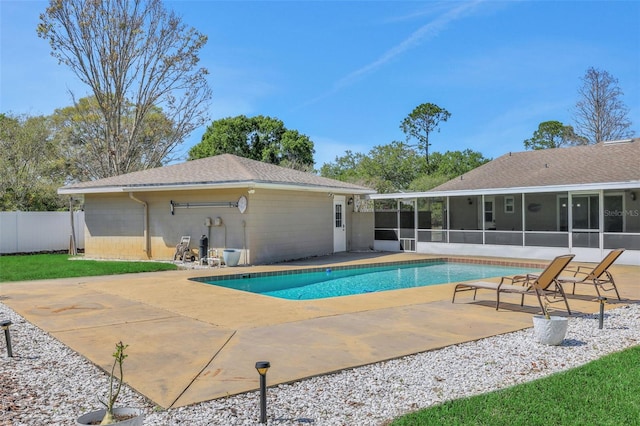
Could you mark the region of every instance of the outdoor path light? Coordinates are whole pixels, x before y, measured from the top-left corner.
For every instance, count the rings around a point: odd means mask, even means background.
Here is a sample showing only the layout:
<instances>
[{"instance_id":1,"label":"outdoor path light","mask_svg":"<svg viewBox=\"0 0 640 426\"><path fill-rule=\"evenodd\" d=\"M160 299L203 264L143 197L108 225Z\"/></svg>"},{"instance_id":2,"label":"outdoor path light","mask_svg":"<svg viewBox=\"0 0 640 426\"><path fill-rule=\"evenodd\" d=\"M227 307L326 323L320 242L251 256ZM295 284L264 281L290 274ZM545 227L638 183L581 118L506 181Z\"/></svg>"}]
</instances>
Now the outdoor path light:
<instances>
[{"instance_id":1,"label":"outdoor path light","mask_svg":"<svg viewBox=\"0 0 640 426\"><path fill-rule=\"evenodd\" d=\"M603 329L604 311L604 304L606 303L607 299L608 298L604 297L601 296L596 299L600 301L599 320L599 329Z\"/></svg>"},{"instance_id":2,"label":"outdoor path light","mask_svg":"<svg viewBox=\"0 0 640 426\"><path fill-rule=\"evenodd\" d=\"M260 423L264 424L267 422L266 417L266 374L271 364L267 361L260 361L255 363L255 367L258 372L260 376L260 404L261 408L260 413Z\"/></svg>"},{"instance_id":3,"label":"outdoor path light","mask_svg":"<svg viewBox=\"0 0 640 426\"><path fill-rule=\"evenodd\" d=\"M7 349L8 358L9 357L13 357L11 341L9 327L13 323L9 320L4 320L0 321L0 326L4 331Z\"/></svg>"}]
</instances>

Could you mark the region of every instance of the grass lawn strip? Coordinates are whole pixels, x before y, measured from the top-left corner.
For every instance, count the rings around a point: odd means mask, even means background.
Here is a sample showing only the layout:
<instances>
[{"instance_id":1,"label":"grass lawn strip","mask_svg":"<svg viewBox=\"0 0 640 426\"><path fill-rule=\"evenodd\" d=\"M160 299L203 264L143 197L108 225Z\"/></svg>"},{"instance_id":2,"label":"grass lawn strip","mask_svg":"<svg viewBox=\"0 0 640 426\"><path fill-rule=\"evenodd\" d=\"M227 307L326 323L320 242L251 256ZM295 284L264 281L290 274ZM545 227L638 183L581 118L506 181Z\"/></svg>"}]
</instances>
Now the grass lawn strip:
<instances>
[{"instance_id":1,"label":"grass lawn strip","mask_svg":"<svg viewBox=\"0 0 640 426\"><path fill-rule=\"evenodd\" d=\"M392 426L425 425L583 425L591 424L604 425L640 424L640 345L627 350L609 355L580 367L553 375L549 377L497 391L472 397L449 401L439 405L401 417L391 423Z\"/></svg>"},{"instance_id":2,"label":"grass lawn strip","mask_svg":"<svg viewBox=\"0 0 640 426\"><path fill-rule=\"evenodd\" d=\"M112 275L145 272L152 272L177 269L176 265L170 263L152 262L108 261L86 260L79 257L73 257L66 254L37 254L33 255L0 256L0 282L24 281L89 276Z\"/></svg>"}]
</instances>

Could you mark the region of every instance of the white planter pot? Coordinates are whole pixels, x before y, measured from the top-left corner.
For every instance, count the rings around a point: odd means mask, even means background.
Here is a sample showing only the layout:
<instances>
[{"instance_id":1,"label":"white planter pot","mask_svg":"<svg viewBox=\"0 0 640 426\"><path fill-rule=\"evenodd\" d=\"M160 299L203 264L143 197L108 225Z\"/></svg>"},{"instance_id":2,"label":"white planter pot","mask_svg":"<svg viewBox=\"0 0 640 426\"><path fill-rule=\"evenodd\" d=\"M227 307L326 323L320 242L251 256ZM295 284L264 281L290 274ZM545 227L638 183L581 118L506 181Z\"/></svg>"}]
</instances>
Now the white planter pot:
<instances>
[{"instance_id":1,"label":"white planter pot","mask_svg":"<svg viewBox=\"0 0 640 426\"><path fill-rule=\"evenodd\" d=\"M535 315L533 317L534 333L537 340L541 343L549 345L557 345L561 344L565 337L568 324L568 317L550 316L549 320L543 315Z\"/></svg>"},{"instance_id":2,"label":"white planter pot","mask_svg":"<svg viewBox=\"0 0 640 426\"><path fill-rule=\"evenodd\" d=\"M122 415L123 416L133 416L133 417L111 424L121 426L143 426L144 416L142 410L134 408L114 408L114 416ZM76 425L79 426L100 424L106 412L105 408L100 410L87 413L77 418Z\"/></svg>"},{"instance_id":3,"label":"white planter pot","mask_svg":"<svg viewBox=\"0 0 640 426\"><path fill-rule=\"evenodd\" d=\"M237 249L225 249L223 252L223 257L225 265L232 267L237 266L239 262L241 253L241 250Z\"/></svg>"}]
</instances>

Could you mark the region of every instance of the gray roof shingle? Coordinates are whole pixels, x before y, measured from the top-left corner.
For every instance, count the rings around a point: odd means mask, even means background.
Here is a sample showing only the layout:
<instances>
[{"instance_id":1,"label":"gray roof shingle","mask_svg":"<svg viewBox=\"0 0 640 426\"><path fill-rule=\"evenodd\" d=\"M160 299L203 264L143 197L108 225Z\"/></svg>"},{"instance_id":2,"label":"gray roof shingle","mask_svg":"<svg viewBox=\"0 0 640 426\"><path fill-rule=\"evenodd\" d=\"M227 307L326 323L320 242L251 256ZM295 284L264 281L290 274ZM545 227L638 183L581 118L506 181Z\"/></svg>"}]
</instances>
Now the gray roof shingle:
<instances>
[{"instance_id":1,"label":"gray roof shingle","mask_svg":"<svg viewBox=\"0 0 640 426\"><path fill-rule=\"evenodd\" d=\"M449 191L512 188L523 188L562 185L574 185L622 182L640 182L640 139L634 139L630 142L600 143L591 145L529 151L506 154L463 175L436 187L432 191Z\"/></svg>"},{"instance_id":2,"label":"gray roof shingle","mask_svg":"<svg viewBox=\"0 0 640 426\"><path fill-rule=\"evenodd\" d=\"M314 174L299 171L229 154L223 154L215 156L157 168L91 181L72 184L59 189L59 193L70 194L77 192L85 193L90 192L119 192L129 189L140 189L159 190L164 187L195 186L238 186L255 184L292 186L292 189L304 187L320 189L331 188L358 193L371 193L376 192L368 188L319 176Z\"/></svg>"}]
</instances>

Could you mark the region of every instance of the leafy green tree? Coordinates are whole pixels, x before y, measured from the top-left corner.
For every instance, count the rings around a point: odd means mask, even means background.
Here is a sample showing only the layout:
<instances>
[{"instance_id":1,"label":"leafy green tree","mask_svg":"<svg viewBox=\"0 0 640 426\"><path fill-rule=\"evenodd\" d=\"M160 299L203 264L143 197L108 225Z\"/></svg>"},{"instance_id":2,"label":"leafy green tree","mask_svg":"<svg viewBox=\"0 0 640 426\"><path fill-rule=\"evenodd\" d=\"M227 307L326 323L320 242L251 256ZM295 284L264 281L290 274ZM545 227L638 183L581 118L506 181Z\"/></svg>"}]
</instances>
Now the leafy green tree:
<instances>
[{"instance_id":1,"label":"leafy green tree","mask_svg":"<svg viewBox=\"0 0 640 426\"><path fill-rule=\"evenodd\" d=\"M25 211L39 211L58 210L65 207L65 201L57 195L57 188L64 184L66 173L66 162L61 153L58 146L53 142L50 122L47 117L41 116L31 117L0 114L0 209L4 211L18 210Z\"/></svg>"},{"instance_id":2,"label":"leafy green tree","mask_svg":"<svg viewBox=\"0 0 640 426\"><path fill-rule=\"evenodd\" d=\"M424 158L413 148L402 142L395 141L389 144L373 147L367 155L346 151L345 155L337 158L333 163L324 164L320 170L322 176L336 179L370 187L382 193L395 192L405 190L410 186L410 182L426 171L426 163Z\"/></svg>"},{"instance_id":3,"label":"leafy green tree","mask_svg":"<svg viewBox=\"0 0 640 426\"><path fill-rule=\"evenodd\" d=\"M618 84L618 80L606 71L599 70L591 67L586 72L582 79L583 85L577 90L580 97L575 106L574 113L574 119L577 132L584 137L591 143L597 143L610 140L615 140L633 137L634 133L630 128L632 123L628 116L629 110L620 98L624 95Z\"/></svg>"},{"instance_id":4,"label":"leafy green tree","mask_svg":"<svg viewBox=\"0 0 640 426\"><path fill-rule=\"evenodd\" d=\"M307 135L301 134L296 130L286 130L282 136L280 143L280 154L279 165L290 168L303 171L310 172L314 172L314 165L313 154L315 153L314 144Z\"/></svg>"},{"instance_id":5,"label":"leafy green tree","mask_svg":"<svg viewBox=\"0 0 640 426\"><path fill-rule=\"evenodd\" d=\"M395 141L388 145L374 146L367 155L346 151L345 156L336 158L335 163L324 164L319 173L324 176L372 188L381 193L404 191L413 179L426 169L424 158L417 153L414 149L402 142Z\"/></svg>"},{"instance_id":6,"label":"leafy green tree","mask_svg":"<svg viewBox=\"0 0 640 426\"><path fill-rule=\"evenodd\" d=\"M375 188L381 192L395 192L407 190L411 182L421 175L426 173L427 167L425 158L421 156L418 152L405 143L397 141L394 141L387 145L374 146L367 156L362 159L359 166L372 180L375 178L380 180Z\"/></svg>"},{"instance_id":7,"label":"leafy green tree","mask_svg":"<svg viewBox=\"0 0 640 426\"><path fill-rule=\"evenodd\" d=\"M422 174L412 181L407 189L411 191L427 191L484 164L491 160L484 157L480 152L467 149L463 151L448 151L443 154L435 151L431 156L431 160L428 166L429 174Z\"/></svg>"},{"instance_id":8,"label":"leafy green tree","mask_svg":"<svg viewBox=\"0 0 640 426\"><path fill-rule=\"evenodd\" d=\"M427 163L429 162L429 134L435 130L439 130L438 126L440 122L446 122L451 115L447 110L431 103L425 103L416 107L401 123L400 127L407 137L407 141L414 137L418 142L418 148L424 150Z\"/></svg>"},{"instance_id":9,"label":"leafy green tree","mask_svg":"<svg viewBox=\"0 0 640 426\"><path fill-rule=\"evenodd\" d=\"M350 150L346 150L344 155L340 157L336 156L335 161L331 163L325 163L320 169L320 174L321 176L346 182L356 183L363 177L359 175L359 166L365 155L361 153L355 153Z\"/></svg>"},{"instance_id":10,"label":"leafy green tree","mask_svg":"<svg viewBox=\"0 0 640 426\"><path fill-rule=\"evenodd\" d=\"M307 136L296 131L287 129L282 121L276 118L261 115L253 117L241 115L217 120L207 127L200 143L193 146L189 152L189 160L197 159L227 153L265 162L308 171L314 167L313 155L315 151L313 142Z\"/></svg>"},{"instance_id":11,"label":"leafy green tree","mask_svg":"<svg viewBox=\"0 0 640 426\"><path fill-rule=\"evenodd\" d=\"M450 180L448 176L444 175L430 174L426 174L420 176L413 181L411 183L407 190L413 192L422 192L430 190Z\"/></svg>"},{"instance_id":12,"label":"leafy green tree","mask_svg":"<svg viewBox=\"0 0 640 426\"><path fill-rule=\"evenodd\" d=\"M530 149L537 150L541 149L558 148L573 145L581 145L589 143L587 139L576 134L572 126L566 126L562 123L558 121L547 121L539 124L538 128L533 134L532 138L525 140L524 143L525 149Z\"/></svg>"},{"instance_id":13,"label":"leafy green tree","mask_svg":"<svg viewBox=\"0 0 640 426\"><path fill-rule=\"evenodd\" d=\"M48 40L54 57L71 69L80 80L90 87L95 100L97 117L87 116L79 104L75 123L88 119L84 126L87 131L91 129L91 140L84 139L103 159L100 167L89 174L92 178L112 176L153 167L171 160L173 151L195 129L206 123L211 92L206 83L207 70L198 66L200 51L207 41L206 36L187 26L172 12L167 11L160 0L109 0L97 1L75 0L50 0L47 9L40 17L37 33L42 38ZM170 134L161 137L147 133L159 111L171 124Z\"/></svg>"},{"instance_id":14,"label":"leafy green tree","mask_svg":"<svg viewBox=\"0 0 640 426\"><path fill-rule=\"evenodd\" d=\"M324 164L320 170L322 176L327 177L371 187L381 193L408 191L426 191L469 171L489 161L479 152L468 149L463 151L448 151L443 154L434 152L430 163L413 148L402 142L395 141L388 145L374 147L367 155L347 151L343 157L336 157L336 162Z\"/></svg>"},{"instance_id":15,"label":"leafy green tree","mask_svg":"<svg viewBox=\"0 0 640 426\"><path fill-rule=\"evenodd\" d=\"M251 132L252 124L246 116L242 115L236 117L217 120L208 126L203 135L200 143L193 146L190 150L188 156L189 160L199 159L226 153L236 155L242 157L251 158L251 140L248 138Z\"/></svg>"},{"instance_id":16,"label":"leafy green tree","mask_svg":"<svg viewBox=\"0 0 640 426\"><path fill-rule=\"evenodd\" d=\"M469 149L462 151L447 151L443 154L437 152L433 154L431 167L433 166L432 173L436 175L446 176L448 179L452 179L478 167L490 161L490 159L485 158L480 152Z\"/></svg>"}]
</instances>

